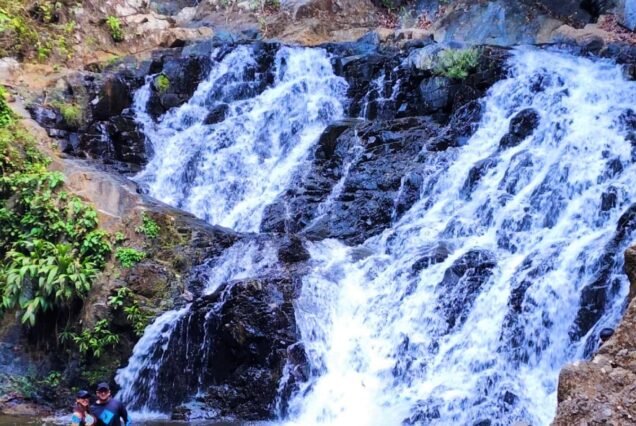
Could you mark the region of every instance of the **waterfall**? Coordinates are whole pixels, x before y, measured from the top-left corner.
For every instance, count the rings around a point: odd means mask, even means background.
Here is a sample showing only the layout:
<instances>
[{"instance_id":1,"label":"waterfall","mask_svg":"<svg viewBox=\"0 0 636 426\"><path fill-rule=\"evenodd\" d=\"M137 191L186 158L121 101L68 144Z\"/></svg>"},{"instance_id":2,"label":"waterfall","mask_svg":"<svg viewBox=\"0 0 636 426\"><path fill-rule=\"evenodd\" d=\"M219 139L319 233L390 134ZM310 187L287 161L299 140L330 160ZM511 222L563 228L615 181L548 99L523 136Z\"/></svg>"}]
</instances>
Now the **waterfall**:
<instances>
[{"instance_id":1,"label":"waterfall","mask_svg":"<svg viewBox=\"0 0 636 426\"><path fill-rule=\"evenodd\" d=\"M155 122L147 111L153 77L134 95L135 116L147 138L152 157L148 165L135 179L156 198L187 210L209 222L244 231L258 230L262 210L281 192L306 159L307 154L327 125L342 116L344 109L342 104L347 86L343 79L334 75L327 53L320 49L281 47L275 54L269 76L255 74L258 58L254 46L239 46L230 52L216 51L212 54L213 65L208 77L200 84L191 99L181 107L172 109ZM192 304L183 308L163 314L149 326L135 348L127 366L118 372L116 379L121 388L119 395L132 408L151 416L168 410L176 399L196 395L206 371L198 371L193 365L203 365L210 350L207 339L191 342L183 334L191 315ZM223 284L257 275L276 262L273 249L237 243L209 266L207 286L199 296L211 295ZM184 380L172 385L172 392L159 391L171 375L178 375ZM225 117L210 123L209 114L222 110ZM217 303L220 307L224 300L222 296ZM178 372L174 369L183 367L186 371ZM198 358L192 362L193 350Z\"/></svg>"},{"instance_id":2,"label":"waterfall","mask_svg":"<svg viewBox=\"0 0 636 426\"><path fill-rule=\"evenodd\" d=\"M136 117L143 129L153 154L148 165L136 178L155 198L188 211L209 222L241 231L257 231L260 224L263 209L286 187L293 173L297 171L325 127L343 114L343 102L347 85L343 78L334 76L328 56L320 49L282 47L276 52L273 64L273 83L266 87L260 80L268 77L255 75L256 59L253 46L240 46L224 56L214 51L212 70L187 103L168 112L155 123L146 112L150 82L135 96ZM208 118L212 112L225 117L218 122L212 124Z\"/></svg>"},{"instance_id":3,"label":"waterfall","mask_svg":"<svg viewBox=\"0 0 636 426\"><path fill-rule=\"evenodd\" d=\"M510 76L493 87L483 101L484 112L479 128L466 144L437 155L422 153L428 172L419 200L393 227L363 243L370 255L360 260L359 251L333 240L311 243L312 270L303 280L303 289L295 309L313 375L290 403L287 425L387 425L416 424L509 425L517 421L548 425L556 411L556 388L559 369L567 362L582 358L594 348L599 327L618 323L628 289L621 256L633 236L633 208L623 215L636 199L636 154L626 135L624 120L636 103L636 84L625 80L621 68L607 61L594 61L558 52L517 50L510 61ZM499 146L514 116L531 108L540 120L535 131L516 146Z\"/></svg>"}]
</instances>

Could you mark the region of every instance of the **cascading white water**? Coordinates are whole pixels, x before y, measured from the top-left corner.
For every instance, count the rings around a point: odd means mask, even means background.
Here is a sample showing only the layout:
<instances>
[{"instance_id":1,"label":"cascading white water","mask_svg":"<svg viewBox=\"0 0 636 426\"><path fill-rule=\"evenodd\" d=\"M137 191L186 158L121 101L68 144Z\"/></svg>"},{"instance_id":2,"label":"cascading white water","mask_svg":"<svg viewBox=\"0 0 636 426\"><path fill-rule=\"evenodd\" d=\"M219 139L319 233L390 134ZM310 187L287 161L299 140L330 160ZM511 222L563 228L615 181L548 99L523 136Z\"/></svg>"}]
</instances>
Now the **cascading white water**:
<instances>
[{"instance_id":1,"label":"cascading white water","mask_svg":"<svg viewBox=\"0 0 636 426\"><path fill-rule=\"evenodd\" d=\"M136 116L149 142L153 155L148 165L136 178L155 197L170 204L181 207L208 221L243 231L258 230L262 211L286 186L292 175L306 159L307 154L327 125L342 116L346 82L334 75L326 52L320 49L281 47L275 55L273 85L256 90L253 71L257 61L252 46L239 46L212 66L209 76L199 86L191 99L181 107L171 110L155 122L146 111L151 94L152 76L136 94L134 101ZM166 352L176 325L188 313L189 305L182 309L165 313L149 326L135 348L127 366L118 372L116 379L121 388L119 397L146 416L155 417L153 409L161 404L156 399ZM224 283L243 278L256 276L276 262L275 250L239 243L225 251L209 272L210 279L202 294L210 294ZM224 119L214 124L205 124L209 112L225 104L227 108ZM206 342L199 342L202 354L207 353Z\"/></svg>"},{"instance_id":2,"label":"cascading white water","mask_svg":"<svg viewBox=\"0 0 636 426\"><path fill-rule=\"evenodd\" d=\"M253 73L246 72L256 63L251 46L239 46L214 65L208 78L201 83L191 99L180 107L169 111L156 124L146 112L150 83L135 96L135 111L154 154L149 163L136 179L148 188L151 195L165 202L182 208L209 222L242 231L257 231L260 224L263 209L285 188L326 126L343 115L343 102L347 85L343 78L334 76L327 53L320 49L281 47L274 61L274 84L255 96L244 98L241 87L253 84ZM226 118L215 124L205 124L205 120L212 109L227 104Z\"/></svg>"},{"instance_id":3,"label":"cascading white water","mask_svg":"<svg viewBox=\"0 0 636 426\"><path fill-rule=\"evenodd\" d=\"M534 425L548 425L555 414L557 373L566 362L583 357L585 337L571 338L583 287L597 277L602 257L615 234L618 218L636 199L636 165L619 116L636 104L636 84L625 80L620 67L556 52L521 50L511 60L511 76L495 85L484 100L484 113L479 128L467 144L439 156L425 156L431 171L418 202L390 229L362 244L374 254L359 260L359 251L331 240L311 244L312 271L305 279L295 313L314 374L290 403L288 425L400 425L406 420L416 424L509 425L518 420ZM533 134L516 147L503 150L498 147L514 114L531 107L539 113L540 123ZM622 269L622 251L629 241L620 241L607 280L618 280L620 287L609 299L599 324L616 324L627 291ZM466 258L482 259L482 282L467 273L450 287L448 268ZM492 164L467 196L464 184L471 168L487 157ZM449 253L448 258L415 267L416 262L436 248ZM603 193L614 193L614 205L602 207ZM514 304L512 295L523 286L528 288Z\"/></svg>"}]
</instances>

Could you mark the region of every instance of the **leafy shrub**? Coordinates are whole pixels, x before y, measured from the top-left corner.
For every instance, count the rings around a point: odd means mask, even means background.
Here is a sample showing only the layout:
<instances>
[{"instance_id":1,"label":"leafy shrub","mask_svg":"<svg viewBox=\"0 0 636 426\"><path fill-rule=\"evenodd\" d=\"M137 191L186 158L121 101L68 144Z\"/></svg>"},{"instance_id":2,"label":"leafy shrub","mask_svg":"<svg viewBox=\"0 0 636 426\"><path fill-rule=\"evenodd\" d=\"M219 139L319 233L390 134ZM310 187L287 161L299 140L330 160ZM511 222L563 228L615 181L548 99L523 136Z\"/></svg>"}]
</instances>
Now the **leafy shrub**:
<instances>
[{"instance_id":1,"label":"leafy shrub","mask_svg":"<svg viewBox=\"0 0 636 426\"><path fill-rule=\"evenodd\" d=\"M170 87L170 81L167 76L163 74L160 74L154 78L154 85L156 89L159 93L165 93Z\"/></svg>"},{"instance_id":2,"label":"leafy shrub","mask_svg":"<svg viewBox=\"0 0 636 426\"><path fill-rule=\"evenodd\" d=\"M4 128L8 126L13 123L14 117L13 113L7 104L6 99L6 89L2 86L0 86L0 128Z\"/></svg>"},{"instance_id":3,"label":"leafy shrub","mask_svg":"<svg viewBox=\"0 0 636 426\"><path fill-rule=\"evenodd\" d=\"M142 310L139 305L132 292L126 287L120 287L116 292L114 296L109 297L108 304L116 309L122 309L127 319L133 327L134 332L139 336L142 335L148 323L149 315Z\"/></svg>"},{"instance_id":4,"label":"leafy shrub","mask_svg":"<svg viewBox=\"0 0 636 426\"><path fill-rule=\"evenodd\" d=\"M440 53L435 71L437 74L452 78L462 79L467 77L470 71L474 69L478 64L480 53L478 49L474 48L470 48L468 49L458 50L448 49Z\"/></svg>"},{"instance_id":5,"label":"leafy shrub","mask_svg":"<svg viewBox=\"0 0 636 426\"><path fill-rule=\"evenodd\" d=\"M73 332L67 331L62 332L60 336L62 342L71 341L76 344L80 353L85 356L89 355L95 358L100 358L106 349L119 343L119 336L110 330L108 320L102 319L96 323L92 329L86 329L78 334Z\"/></svg>"},{"instance_id":6,"label":"leafy shrub","mask_svg":"<svg viewBox=\"0 0 636 426\"><path fill-rule=\"evenodd\" d=\"M14 122L10 115L5 115L9 117L8 124L0 125L0 311L18 310L24 323L35 325L39 314L43 312L66 308L89 292L94 276L103 268L111 250L106 232L97 230L97 212L78 198L69 196L63 189L64 176L60 173L47 170L48 161L36 148L35 143L20 125ZM0 117L4 116L0 105Z\"/></svg>"},{"instance_id":7,"label":"leafy shrub","mask_svg":"<svg viewBox=\"0 0 636 426\"><path fill-rule=\"evenodd\" d=\"M121 265L125 268L129 268L133 266L145 258L145 253L137 250L133 248L117 248L115 255L116 259L120 261Z\"/></svg>"},{"instance_id":8,"label":"leafy shrub","mask_svg":"<svg viewBox=\"0 0 636 426\"><path fill-rule=\"evenodd\" d=\"M120 42L124 40L124 36L121 24L119 18L111 15L106 18L106 24L108 28L112 38L116 42Z\"/></svg>"},{"instance_id":9,"label":"leafy shrub","mask_svg":"<svg viewBox=\"0 0 636 426\"><path fill-rule=\"evenodd\" d=\"M71 301L74 297L86 295L91 287L91 281L97 271L91 261L82 261L70 244L63 243L55 244L39 239L30 242L22 242L23 251L13 250L9 251L6 256L7 265L3 272L5 282L2 297L2 306L7 309L18 307L23 310L22 322L35 325L37 312L50 310L56 305Z\"/></svg>"},{"instance_id":10,"label":"leafy shrub","mask_svg":"<svg viewBox=\"0 0 636 426\"><path fill-rule=\"evenodd\" d=\"M72 103L61 102L57 102L52 105L58 109L64 120L70 127L75 128L80 127L83 121L84 113L83 108L76 104Z\"/></svg>"},{"instance_id":11,"label":"leafy shrub","mask_svg":"<svg viewBox=\"0 0 636 426\"><path fill-rule=\"evenodd\" d=\"M146 214L142 214L142 225L136 228L136 232L144 234L147 237L153 239L158 237L159 235L160 228L158 224L148 216Z\"/></svg>"}]
</instances>

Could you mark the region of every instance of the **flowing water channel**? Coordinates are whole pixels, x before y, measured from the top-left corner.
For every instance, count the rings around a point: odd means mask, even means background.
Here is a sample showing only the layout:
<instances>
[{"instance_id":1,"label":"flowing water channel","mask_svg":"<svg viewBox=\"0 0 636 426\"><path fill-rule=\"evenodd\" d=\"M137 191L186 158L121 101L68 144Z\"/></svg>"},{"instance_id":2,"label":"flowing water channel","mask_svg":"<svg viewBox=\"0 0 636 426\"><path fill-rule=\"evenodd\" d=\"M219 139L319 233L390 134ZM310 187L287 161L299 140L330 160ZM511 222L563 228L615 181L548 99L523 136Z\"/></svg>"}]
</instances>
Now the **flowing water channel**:
<instances>
[{"instance_id":1,"label":"flowing water channel","mask_svg":"<svg viewBox=\"0 0 636 426\"><path fill-rule=\"evenodd\" d=\"M633 225L624 214L636 200L636 155L626 136L625 117L636 104L636 84L625 80L621 68L611 63L572 56L566 53L519 49L510 60L510 76L494 85L482 102L484 113L476 133L463 145L438 155L422 155L428 172L417 203L385 232L362 243L367 255L361 259L359 249L331 240L310 243L311 271L305 276L301 295L296 304L296 317L311 366L311 377L292 398L283 424L378 425L425 424L509 425L516 421L547 426L555 415L557 375L564 364L593 352L598 329L618 323L628 288L621 254L633 240ZM190 101L154 123L144 112L148 86L137 92L136 110L155 155L137 178L154 197L190 211L205 220L241 231L257 231L263 211L302 169L323 128L346 113L346 82L333 74L327 53L319 49L283 48L276 54L274 82L263 92L248 92L253 58L249 46L240 47L217 61ZM187 308L165 314L146 330L127 367L119 371L120 396L140 410L154 411L152 394L175 319ZM228 255L214 266L222 280L253 276L269 265L266 253L243 256ZM538 113L539 125L532 135L510 149L498 146L514 115L530 108ZM221 123L205 124L206 114L220 103L227 104L229 113ZM221 282L212 278L205 292L212 292ZM479 178L467 184L471 170L478 170ZM252 248L240 247L238 253L248 253Z\"/></svg>"}]
</instances>

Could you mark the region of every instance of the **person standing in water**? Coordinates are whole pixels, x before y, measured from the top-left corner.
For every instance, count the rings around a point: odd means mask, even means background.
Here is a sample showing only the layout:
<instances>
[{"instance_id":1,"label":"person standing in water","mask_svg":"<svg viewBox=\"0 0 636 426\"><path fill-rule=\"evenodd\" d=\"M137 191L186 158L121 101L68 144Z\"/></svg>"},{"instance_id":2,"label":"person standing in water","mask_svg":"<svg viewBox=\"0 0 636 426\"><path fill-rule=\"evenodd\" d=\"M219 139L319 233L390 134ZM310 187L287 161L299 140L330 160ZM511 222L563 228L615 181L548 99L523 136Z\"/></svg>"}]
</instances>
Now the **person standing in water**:
<instances>
[{"instance_id":1,"label":"person standing in water","mask_svg":"<svg viewBox=\"0 0 636 426\"><path fill-rule=\"evenodd\" d=\"M84 390L80 390L76 396L76 405L73 413L71 419L71 426L94 426L96 421L94 416L90 414L89 406L90 404L90 393Z\"/></svg>"},{"instance_id":2,"label":"person standing in water","mask_svg":"<svg viewBox=\"0 0 636 426\"><path fill-rule=\"evenodd\" d=\"M102 382L97 385L97 399L95 403L91 408L91 413L96 417L98 426L129 426L133 424L123 404L118 400L112 397L108 383Z\"/></svg>"}]
</instances>

